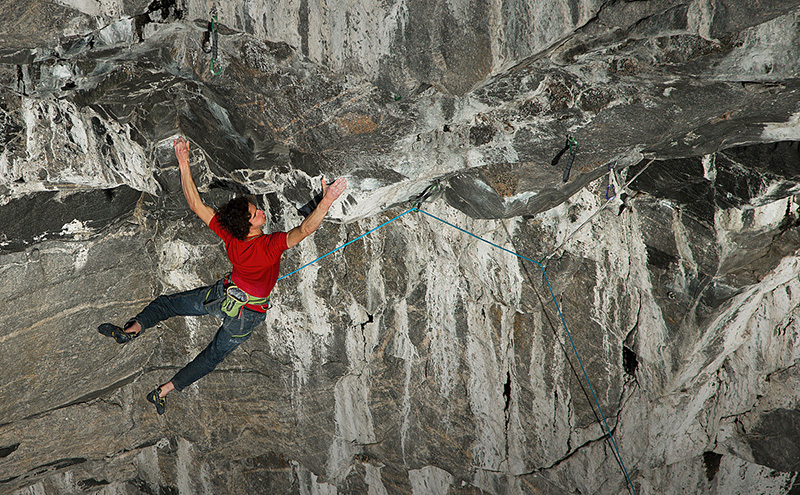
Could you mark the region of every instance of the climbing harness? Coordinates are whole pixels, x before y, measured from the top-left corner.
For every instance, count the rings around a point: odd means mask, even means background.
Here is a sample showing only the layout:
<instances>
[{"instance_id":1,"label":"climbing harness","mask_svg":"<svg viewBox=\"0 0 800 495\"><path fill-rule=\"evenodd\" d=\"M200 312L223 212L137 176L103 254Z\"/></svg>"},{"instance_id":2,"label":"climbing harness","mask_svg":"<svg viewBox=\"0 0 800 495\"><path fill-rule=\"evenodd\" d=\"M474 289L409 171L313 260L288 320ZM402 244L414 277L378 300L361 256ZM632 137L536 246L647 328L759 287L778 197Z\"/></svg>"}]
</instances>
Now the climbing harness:
<instances>
[{"instance_id":1,"label":"climbing harness","mask_svg":"<svg viewBox=\"0 0 800 495\"><path fill-rule=\"evenodd\" d=\"M223 301L220 309L227 315L233 318L240 318L242 310L245 305L267 306L268 310L269 300L269 296L265 297L256 297L250 295L236 285L231 284L226 290L227 295Z\"/></svg>"},{"instance_id":2,"label":"climbing harness","mask_svg":"<svg viewBox=\"0 0 800 495\"><path fill-rule=\"evenodd\" d=\"M572 336L548 278L543 264L485 239L421 209L421 205L427 200L442 192L442 186L437 182L427 187L422 193L413 200L412 207L387 221L293 271L277 279L279 281L328 256L342 249L352 243L389 224L411 212L417 211L433 219L481 241L493 247L536 265L541 271L565 332L582 371L583 378L588 386L592 398L601 418L601 428L611 444L613 453L623 472L629 488L633 495L638 495L626 468L609 425L587 373ZM653 160L651 160L636 176L625 184L626 187L642 173L644 172ZM564 175L567 176L574 156L574 147ZM568 138L567 149L571 146ZM609 163L609 172L613 169ZM609 199L603 206L608 205ZM563 154L564 150L558 154ZM575 141L574 146L578 145Z\"/></svg>"},{"instance_id":3,"label":"climbing harness","mask_svg":"<svg viewBox=\"0 0 800 495\"><path fill-rule=\"evenodd\" d=\"M554 166L557 165L564 153L569 149L569 155L566 166L563 173L563 181L564 183L568 182L570 171L576 155L578 144L574 137L568 134L564 148L560 150L550 164Z\"/></svg>"},{"instance_id":4,"label":"climbing harness","mask_svg":"<svg viewBox=\"0 0 800 495\"><path fill-rule=\"evenodd\" d=\"M265 310L270 309L270 296L262 297L252 296L234 284L231 279L229 274L224 278L223 285L225 289L225 296L211 301L209 299L213 286L208 289L205 298L205 304L212 304L221 300L221 311L232 318L240 318L243 308L247 305L260 306Z\"/></svg>"},{"instance_id":5,"label":"climbing harness","mask_svg":"<svg viewBox=\"0 0 800 495\"><path fill-rule=\"evenodd\" d=\"M206 53L211 53L210 71L214 76L221 72L221 67L218 67L215 71L215 62L218 66L218 39L217 26L218 24L216 7L213 7L210 12L211 20L208 25L208 29L204 35L202 50ZM209 49L205 49L207 45Z\"/></svg>"}]
</instances>

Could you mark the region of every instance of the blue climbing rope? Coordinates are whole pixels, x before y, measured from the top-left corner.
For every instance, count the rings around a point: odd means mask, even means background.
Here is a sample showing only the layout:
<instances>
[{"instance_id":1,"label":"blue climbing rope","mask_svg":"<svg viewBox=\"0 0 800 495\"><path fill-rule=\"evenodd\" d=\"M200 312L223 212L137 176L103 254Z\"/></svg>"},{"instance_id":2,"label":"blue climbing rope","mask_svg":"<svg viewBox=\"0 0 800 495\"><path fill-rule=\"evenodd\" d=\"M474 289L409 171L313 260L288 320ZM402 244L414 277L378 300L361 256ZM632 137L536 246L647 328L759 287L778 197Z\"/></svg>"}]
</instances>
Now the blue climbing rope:
<instances>
[{"instance_id":1,"label":"blue climbing rope","mask_svg":"<svg viewBox=\"0 0 800 495\"><path fill-rule=\"evenodd\" d=\"M298 272L304 268L342 249L352 243L358 240L405 215L410 212L415 210L418 208L412 208L389 220L342 245L306 264L297 269L278 278L277 282L293 274Z\"/></svg>"},{"instance_id":2,"label":"blue climbing rope","mask_svg":"<svg viewBox=\"0 0 800 495\"><path fill-rule=\"evenodd\" d=\"M540 268L564 329L569 340L593 399L600 414L605 431L609 438L616 458L620 465L633 495L638 495L625 466L609 426L579 354L562 312L545 271L544 267L541 263L482 238L475 234L438 217L419 208L418 204L391 219L368 231L293 271L278 278L279 281L336 252L390 223L413 211L418 211L436 220L505 252L532 263Z\"/></svg>"},{"instance_id":3,"label":"blue climbing rope","mask_svg":"<svg viewBox=\"0 0 800 495\"><path fill-rule=\"evenodd\" d=\"M616 456L619 462L627 481L634 495L638 494L637 493L630 478L608 424L599 402L587 374L570 332L568 328L564 317L553 291L543 265L536 261L491 242L423 210L417 209L422 213L447 225L492 246L517 257L535 264L541 269L549 291L558 313L563 327L568 337L575 355L579 363L585 380L588 386L601 417Z\"/></svg>"}]
</instances>

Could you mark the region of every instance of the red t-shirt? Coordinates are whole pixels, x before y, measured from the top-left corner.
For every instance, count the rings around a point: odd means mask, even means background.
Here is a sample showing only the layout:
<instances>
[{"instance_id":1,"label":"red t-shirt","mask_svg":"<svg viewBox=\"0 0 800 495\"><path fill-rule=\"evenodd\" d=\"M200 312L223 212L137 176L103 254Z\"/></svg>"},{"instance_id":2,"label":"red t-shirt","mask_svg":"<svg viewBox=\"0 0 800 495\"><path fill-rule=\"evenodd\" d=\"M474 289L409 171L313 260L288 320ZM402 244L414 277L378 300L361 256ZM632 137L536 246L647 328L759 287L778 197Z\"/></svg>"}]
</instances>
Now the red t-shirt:
<instances>
[{"instance_id":1,"label":"red t-shirt","mask_svg":"<svg viewBox=\"0 0 800 495\"><path fill-rule=\"evenodd\" d=\"M224 242L228 258L233 266L231 278L234 284L252 296L257 297L265 297L269 295L275 284L279 275L280 259L283 252L288 249L285 232L278 232L244 241L238 240L220 225L216 214L208 225ZM246 305L248 308L263 312L261 306Z\"/></svg>"}]
</instances>

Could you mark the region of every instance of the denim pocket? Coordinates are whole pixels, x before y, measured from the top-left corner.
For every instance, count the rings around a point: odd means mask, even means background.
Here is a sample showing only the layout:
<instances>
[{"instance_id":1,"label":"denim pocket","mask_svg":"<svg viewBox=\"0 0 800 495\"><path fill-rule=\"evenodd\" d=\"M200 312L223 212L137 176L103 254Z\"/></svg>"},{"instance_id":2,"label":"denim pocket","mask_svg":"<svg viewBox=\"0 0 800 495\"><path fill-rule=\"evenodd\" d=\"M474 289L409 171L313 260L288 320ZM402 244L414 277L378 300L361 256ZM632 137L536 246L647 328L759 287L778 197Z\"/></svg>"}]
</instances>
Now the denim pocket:
<instances>
[{"instance_id":1,"label":"denim pocket","mask_svg":"<svg viewBox=\"0 0 800 495\"><path fill-rule=\"evenodd\" d=\"M235 339L242 339L242 342L248 338L255 327L264 322L266 318L266 314L244 308L239 318L237 319L227 317L230 321L229 329L231 336Z\"/></svg>"},{"instance_id":2,"label":"denim pocket","mask_svg":"<svg viewBox=\"0 0 800 495\"><path fill-rule=\"evenodd\" d=\"M208 314L212 315L219 318L224 318L225 316L221 309L221 307L225 297L224 284L224 280L220 280L209 287L205 297L204 306Z\"/></svg>"}]
</instances>

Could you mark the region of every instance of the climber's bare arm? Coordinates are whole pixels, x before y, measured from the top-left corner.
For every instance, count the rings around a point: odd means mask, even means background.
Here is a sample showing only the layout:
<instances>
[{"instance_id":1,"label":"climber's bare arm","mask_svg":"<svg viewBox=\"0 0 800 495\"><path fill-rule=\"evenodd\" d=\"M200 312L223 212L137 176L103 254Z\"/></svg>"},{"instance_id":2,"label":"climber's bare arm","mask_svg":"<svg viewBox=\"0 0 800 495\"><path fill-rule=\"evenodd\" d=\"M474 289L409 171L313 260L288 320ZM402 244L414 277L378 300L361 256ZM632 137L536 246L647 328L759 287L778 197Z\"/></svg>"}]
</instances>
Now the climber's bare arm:
<instances>
[{"instance_id":1,"label":"climber's bare arm","mask_svg":"<svg viewBox=\"0 0 800 495\"><path fill-rule=\"evenodd\" d=\"M187 202L192 211L207 225L209 224L215 214L214 210L202 202L199 193L192 177L189 161L189 142L182 137L178 137L173 143L180 171L182 189Z\"/></svg>"},{"instance_id":2,"label":"climber's bare arm","mask_svg":"<svg viewBox=\"0 0 800 495\"><path fill-rule=\"evenodd\" d=\"M341 177L328 187L323 177L322 181L323 193L323 198L315 209L309 216L305 218L301 224L288 232L286 241L289 248L291 248L310 235L318 228L333 203L342 193L346 188L346 181Z\"/></svg>"}]
</instances>

